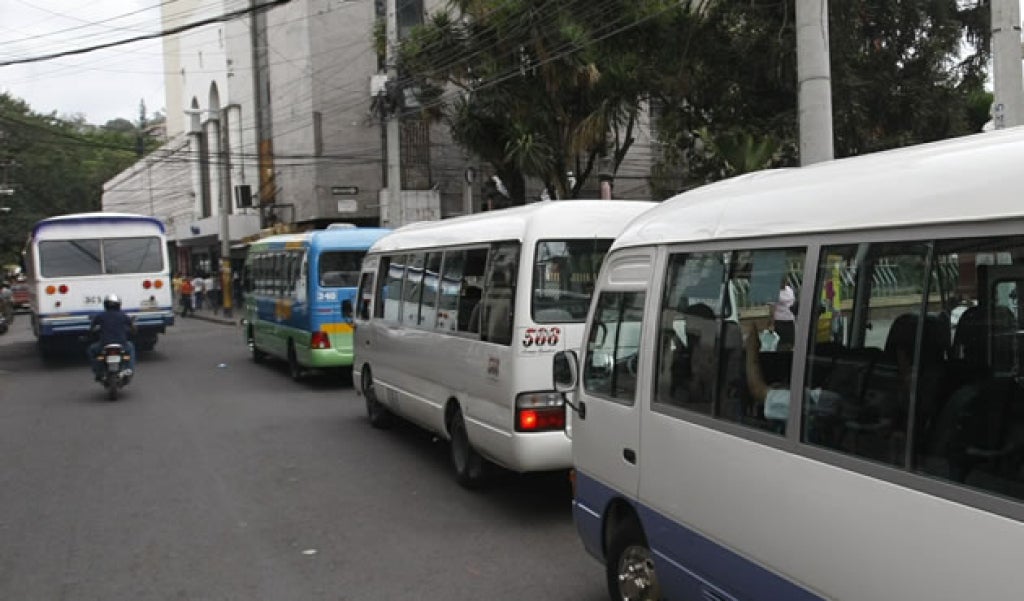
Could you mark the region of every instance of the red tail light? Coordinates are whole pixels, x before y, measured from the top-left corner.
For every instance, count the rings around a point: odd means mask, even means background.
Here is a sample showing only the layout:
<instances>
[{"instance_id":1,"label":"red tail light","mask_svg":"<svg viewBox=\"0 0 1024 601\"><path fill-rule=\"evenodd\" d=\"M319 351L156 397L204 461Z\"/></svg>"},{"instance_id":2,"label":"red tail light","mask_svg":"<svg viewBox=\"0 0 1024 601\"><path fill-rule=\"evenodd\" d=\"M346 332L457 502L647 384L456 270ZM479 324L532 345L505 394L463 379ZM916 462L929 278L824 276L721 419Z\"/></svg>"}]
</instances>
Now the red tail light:
<instances>
[{"instance_id":1,"label":"red tail light","mask_svg":"<svg viewBox=\"0 0 1024 601\"><path fill-rule=\"evenodd\" d=\"M331 348L329 337L326 332L314 332L311 341L311 349L327 349Z\"/></svg>"},{"instance_id":2,"label":"red tail light","mask_svg":"<svg viewBox=\"0 0 1024 601\"><path fill-rule=\"evenodd\" d=\"M69 289L67 285L61 284L58 288L58 292L61 294L65 294L67 293Z\"/></svg>"},{"instance_id":3,"label":"red tail light","mask_svg":"<svg viewBox=\"0 0 1024 601\"><path fill-rule=\"evenodd\" d=\"M564 407L552 407L548 408L524 409L517 410L517 431L531 432L557 430L561 430L565 428L565 412Z\"/></svg>"},{"instance_id":4,"label":"red tail light","mask_svg":"<svg viewBox=\"0 0 1024 601\"><path fill-rule=\"evenodd\" d=\"M152 282L149 280L144 280L142 284L143 288L148 290L152 286Z\"/></svg>"}]
</instances>

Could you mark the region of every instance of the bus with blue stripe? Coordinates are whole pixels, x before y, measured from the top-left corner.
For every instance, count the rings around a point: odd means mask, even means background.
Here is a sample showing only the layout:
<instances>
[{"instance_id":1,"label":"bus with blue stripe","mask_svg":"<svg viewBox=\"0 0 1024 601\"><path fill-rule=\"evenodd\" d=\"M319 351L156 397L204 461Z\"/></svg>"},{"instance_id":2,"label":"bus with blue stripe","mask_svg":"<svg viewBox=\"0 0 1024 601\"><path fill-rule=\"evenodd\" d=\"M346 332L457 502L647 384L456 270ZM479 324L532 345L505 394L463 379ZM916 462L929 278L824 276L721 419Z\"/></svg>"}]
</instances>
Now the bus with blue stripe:
<instances>
[{"instance_id":1,"label":"bus with blue stripe","mask_svg":"<svg viewBox=\"0 0 1024 601\"><path fill-rule=\"evenodd\" d=\"M604 564L610 599L635 601L702 599L750 601L1022 599L1024 588L1024 210L1020 191L1024 181L1024 129L1020 127L790 169L758 172L684 192L634 219L613 242L596 280L582 344L553 355L554 389L568 395L574 476L573 516L585 549Z\"/></svg>"},{"instance_id":2,"label":"bus with blue stripe","mask_svg":"<svg viewBox=\"0 0 1024 601\"><path fill-rule=\"evenodd\" d=\"M253 360L260 363L268 355L286 361L293 379L298 380L308 371L351 367L353 358L353 307L362 259L373 243L390 230L379 228L358 228L349 224L333 224L324 230L271 236L251 243L248 249L243 280L245 295L245 335Z\"/></svg>"},{"instance_id":3,"label":"bus with blue stripe","mask_svg":"<svg viewBox=\"0 0 1024 601\"><path fill-rule=\"evenodd\" d=\"M137 330L135 345L141 352L153 349L161 332L174 323L165 228L160 220L149 216L121 213L94 212L56 216L42 220L34 225L25 249L24 258L32 325L41 353L48 356L53 351L77 347L80 337L88 333L92 316L103 311L103 298L115 293L122 301L122 309L134 320Z\"/></svg>"}]
</instances>

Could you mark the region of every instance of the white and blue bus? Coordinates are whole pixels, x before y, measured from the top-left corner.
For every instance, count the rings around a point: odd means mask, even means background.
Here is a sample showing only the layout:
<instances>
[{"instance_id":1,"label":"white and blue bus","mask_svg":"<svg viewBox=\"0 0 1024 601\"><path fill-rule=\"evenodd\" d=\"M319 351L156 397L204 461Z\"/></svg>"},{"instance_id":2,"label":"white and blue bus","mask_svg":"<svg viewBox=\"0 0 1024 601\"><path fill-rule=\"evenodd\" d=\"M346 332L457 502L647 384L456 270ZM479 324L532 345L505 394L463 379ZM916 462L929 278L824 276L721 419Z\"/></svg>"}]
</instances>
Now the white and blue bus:
<instances>
[{"instance_id":1,"label":"white and blue bus","mask_svg":"<svg viewBox=\"0 0 1024 601\"><path fill-rule=\"evenodd\" d=\"M1020 128L785 170L754 173L678 195L633 221L616 241L602 267L589 314L583 349L554 357L557 388L576 399L571 425L575 471L574 518L586 549L604 563L613 600L700 599L732 600L907 599L937 601L1022 598L1024 584L1024 374L1024 129ZM784 344L770 328L784 297L795 298L795 338Z\"/></svg>"},{"instance_id":2,"label":"white and blue bus","mask_svg":"<svg viewBox=\"0 0 1024 601\"><path fill-rule=\"evenodd\" d=\"M91 316L103 310L103 298L114 293L122 299L122 309L132 317L137 327L136 346L140 351L151 350L166 327L174 323L169 267L164 224L156 218L125 213L81 213L43 219L33 226L25 251L25 268L29 287L32 327L43 355L64 347L74 347L89 329Z\"/></svg>"},{"instance_id":3,"label":"white and blue bus","mask_svg":"<svg viewBox=\"0 0 1024 601\"><path fill-rule=\"evenodd\" d=\"M381 428L397 415L450 440L451 458L457 482L471 488L485 481L490 463L519 472L567 469L571 466L570 442L565 432L565 409L561 395L552 390L550 357L555 351L579 346L595 278L611 242L629 220L654 205L648 201L574 200L541 203L403 227L377 241L364 260L356 319L356 356L353 379L365 400L370 424Z\"/></svg>"},{"instance_id":4,"label":"white and blue bus","mask_svg":"<svg viewBox=\"0 0 1024 601\"><path fill-rule=\"evenodd\" d=\"M248 249L243 278L245 299L245 335L254 361L259 362L269 355L288 361L291 378L298 380L310 369L349 368L352 364L353 305L362 261L367 251L376 240L391 230L380 228L358 228L348 224L333 224L325 230L272 236L251 243Z\"/></svg>"}]
</instances>

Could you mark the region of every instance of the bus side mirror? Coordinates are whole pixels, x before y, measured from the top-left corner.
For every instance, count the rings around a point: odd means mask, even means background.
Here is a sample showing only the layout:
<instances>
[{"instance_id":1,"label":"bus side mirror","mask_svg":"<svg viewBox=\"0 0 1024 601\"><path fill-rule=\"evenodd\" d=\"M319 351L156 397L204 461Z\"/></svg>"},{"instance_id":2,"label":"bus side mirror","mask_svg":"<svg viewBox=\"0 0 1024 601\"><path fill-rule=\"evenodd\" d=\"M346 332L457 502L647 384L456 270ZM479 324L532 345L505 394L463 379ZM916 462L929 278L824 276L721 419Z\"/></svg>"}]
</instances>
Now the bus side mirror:
<instances>
[{"instance_id":1,"label":"bus side mirror","mask_svg":"<svg viewBox=\"0 0 1024 601\"><path fill-rule=\"evenodd\" d=\"M569 393L574 391L577 385L578 379L578 360L575 351L569 350L556 352L553 357L553 380L555 391L563 393Z\"/></svg>"}]
</instances>

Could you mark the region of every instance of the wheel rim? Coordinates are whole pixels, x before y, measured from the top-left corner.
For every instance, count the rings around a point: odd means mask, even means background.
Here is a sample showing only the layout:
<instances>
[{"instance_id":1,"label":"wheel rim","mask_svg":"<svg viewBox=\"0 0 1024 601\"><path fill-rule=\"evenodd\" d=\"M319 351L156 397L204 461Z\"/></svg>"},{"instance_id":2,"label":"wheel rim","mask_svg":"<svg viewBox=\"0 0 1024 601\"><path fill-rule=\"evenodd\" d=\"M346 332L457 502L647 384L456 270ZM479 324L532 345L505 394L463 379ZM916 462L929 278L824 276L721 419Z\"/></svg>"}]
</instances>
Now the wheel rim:
<instances>
[{"instance_id":1,"label":"wheel rim","mask_svg":"<svg viewBox=\"0 0 1024 601\"><path fill-rule=\"evenodd\" d=\"M618 562L618 587L622 601L658 601L658 586L652 554L644 545L631 545L623 551Z\"/></svg>"}]
</instances>

